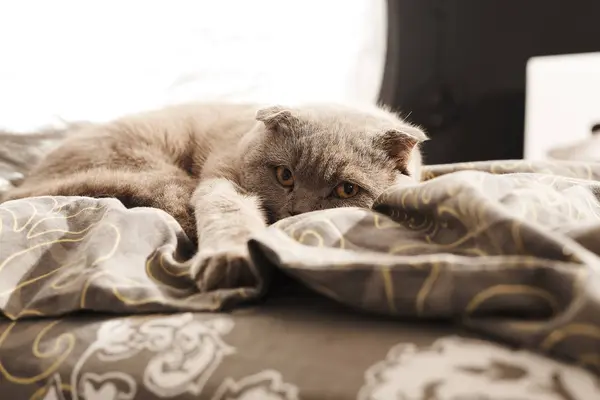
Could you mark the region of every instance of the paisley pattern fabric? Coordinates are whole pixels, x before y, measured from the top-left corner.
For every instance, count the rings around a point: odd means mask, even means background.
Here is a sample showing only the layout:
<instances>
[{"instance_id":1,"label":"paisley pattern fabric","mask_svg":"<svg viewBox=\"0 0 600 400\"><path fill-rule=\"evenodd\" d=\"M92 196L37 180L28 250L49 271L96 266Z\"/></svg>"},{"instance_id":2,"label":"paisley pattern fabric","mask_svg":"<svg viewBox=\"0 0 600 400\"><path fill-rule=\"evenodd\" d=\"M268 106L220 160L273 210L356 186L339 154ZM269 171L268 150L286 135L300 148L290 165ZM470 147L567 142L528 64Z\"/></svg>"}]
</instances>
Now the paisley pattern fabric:
<instances>
[{"instance_id":1,"label":"paisley pattern fabric","mask_svg":"<svg viewBox=\"0 0 600 400\"><path fill-rule=\"evenodd\" d=\"M374 211L335 209L284 220L257 238L253 246L273 263L313 289L340 302L380 314L402 317L437 318L456 320L473 329L550 354L567 358L600 372L600 186L600 164L554 163L516 161L460 164L430 167L424 172L426 181L411 187L393 187L381 196L374 207Z\"/></svg>"},{"instance_id":2,"label":"paisley pattern fabric","mask_svg":"<svg viewBox=\"0 0 600 400\"><path fill-rule=\"evenodd\" d=\"M0 359L0 388L5 398L56 400L77 399L98 400L152 399L260 400L341 399L376 400L418 399L454 400L461 399L510 400L587 400L599 398L600 390L597 377L582 369L539 356L527 351L517 351L485 341L448 334L445 329L389 324L381 320L366 320L357 315L313 299L305 299L310 307L282 307L273 305L231 314L177 313L168 316L63 318L55 320L25 320L3 326Z\"/></svg>"},{"instance_id":3,"label":"paisley pattern fabric","mask_svg":"<svg viewBox=\"0 0 600 400\"><path fill-rule=\"evenodd\" d=\"M373 209L334 209L300 215L281 221L256 236L249 244L256 266L257 286L200 293L191 273L195 261L191 244L173 218L159 210L143 208L127 210L117 200L76 197L39 197L0 204L0 312L0 390L16 398L57 399L67 398L104 399L161 398L250 399L342 398L379 399L416 398L586 399L599 397L600 345L600 164L505 161L434 166L424 169L425 181L417 185L392 187L379 198ZM467 332L527 348L537 353L514 352L502 346L453 336ZM298 299L279 287L281 275L293 277L293 287L312 290ZM408 380L411 362L424 366L422 374ZM581 365L590 372L543 358L541 354ZM510 389L502 393L484 388L493 383ZM313 302L324 301L326 306L318 311ZM491 357L480 359L473 354L491 353ZM407 316L416 323L407 331Z\"/></svg>"}]
</instances>

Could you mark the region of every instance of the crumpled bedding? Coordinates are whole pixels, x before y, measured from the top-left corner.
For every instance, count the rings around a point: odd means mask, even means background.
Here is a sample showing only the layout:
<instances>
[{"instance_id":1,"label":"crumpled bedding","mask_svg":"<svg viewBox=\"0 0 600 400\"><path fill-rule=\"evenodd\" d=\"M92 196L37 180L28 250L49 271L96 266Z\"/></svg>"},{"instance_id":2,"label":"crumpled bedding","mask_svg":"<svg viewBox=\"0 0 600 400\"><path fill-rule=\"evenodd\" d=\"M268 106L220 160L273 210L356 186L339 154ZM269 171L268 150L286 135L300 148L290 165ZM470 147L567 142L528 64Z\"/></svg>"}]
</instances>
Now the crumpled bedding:
<instances>
[{"instance_id":1,"label":"crumpled bedding","mask_svg":"<svg viewBox=\"0 0 600 400\"><path fill-rule=\"evenodd\" d=\"M242 305L264 297L279 272L327 297L356 309L401 320L407 317L456 321L483 334L579 363L600 373L600 163L502 161L434 166L424 169L424 182L416 185L392 187L382 195L371 210L346 208L318 211L280 221L254 237L249 245L256 264L257 286L200 293L190 271L194 261L193 248L173 218L160 210L144 208L127 210L117 200L76 197L39 197L0 204L0 311L12 320L36 317L52 317L87 310L122 314L182 311L216 311Z\"/></svg>"},{"instance_id":2,"label":"crumpled bedding","mask_svg":"<svg viewBox=\"0 0 600 400\"><path fill-rule=\"evenodd\" d=\"M7 132L0 130L0 200L3 193L18 184L23 178L28 169L45 155L49 151L58 145L62 139L68 132L64 129L47 129L39 132L24 134L16 134Z\"/></svg>"}]
</instances>

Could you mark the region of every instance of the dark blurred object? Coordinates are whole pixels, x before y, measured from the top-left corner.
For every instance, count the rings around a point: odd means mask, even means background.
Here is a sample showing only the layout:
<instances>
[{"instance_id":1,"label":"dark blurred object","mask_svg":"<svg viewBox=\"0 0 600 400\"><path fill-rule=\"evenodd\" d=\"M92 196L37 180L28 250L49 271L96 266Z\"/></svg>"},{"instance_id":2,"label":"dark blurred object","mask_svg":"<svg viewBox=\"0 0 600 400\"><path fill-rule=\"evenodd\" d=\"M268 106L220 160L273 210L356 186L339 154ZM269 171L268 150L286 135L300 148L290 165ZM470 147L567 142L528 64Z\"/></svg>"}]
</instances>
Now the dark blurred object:
<instances>
[{"instance_id":1,"label":"dark blurred object","mask_svg":"<svg viewBox=\"0 0 600 400\"><path fill-rule=\"evenodd\" d=\"M425 161L429 164L484 160L521 158L523 154L526 61L532 56L600 51L600 0L533 0L508 2L504 0L388 0L388 51L383 83L380 95L381 101L406 115L410 113L409 120L426 128L432 140L424 145Z\"/></svg>"}]
</instances>

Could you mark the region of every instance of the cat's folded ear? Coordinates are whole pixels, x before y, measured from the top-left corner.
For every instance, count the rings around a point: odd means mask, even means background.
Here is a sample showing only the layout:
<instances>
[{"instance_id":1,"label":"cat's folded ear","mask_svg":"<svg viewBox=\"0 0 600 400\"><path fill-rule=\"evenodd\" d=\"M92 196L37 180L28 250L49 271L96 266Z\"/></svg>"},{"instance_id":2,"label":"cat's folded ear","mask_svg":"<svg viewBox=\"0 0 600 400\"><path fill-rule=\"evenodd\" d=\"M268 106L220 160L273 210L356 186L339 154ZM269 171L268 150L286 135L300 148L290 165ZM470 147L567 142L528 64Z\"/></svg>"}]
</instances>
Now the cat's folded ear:
<instances>
[{"instance_id":1,"label":"cat's folded ear","mask_svg":"<svg viewBox=\"0 0 600 400\"><path fill-rule=\"evenodd\" d=\"M273 106L260 109L256 113L256 120L264 123L267 128L274 131L283 132L291 130L291 126L295 120L292 110L279 106Z\"/></svg>"},{"instance_id":2,"label":"cat's folded ear","mask_svg":"<svg viewBox=\"0 0 600 400\"><path fill-rule=\"evenodd\" d=\"M375 145L386 152L391 159L394 160L399 170L404 170L409 162L411 152L414 147L427 140L428 138L424 131L417 127L410 125L406 125L399 129L388 130L380 134L375 137Z\"/></svg>"}]
</instances>

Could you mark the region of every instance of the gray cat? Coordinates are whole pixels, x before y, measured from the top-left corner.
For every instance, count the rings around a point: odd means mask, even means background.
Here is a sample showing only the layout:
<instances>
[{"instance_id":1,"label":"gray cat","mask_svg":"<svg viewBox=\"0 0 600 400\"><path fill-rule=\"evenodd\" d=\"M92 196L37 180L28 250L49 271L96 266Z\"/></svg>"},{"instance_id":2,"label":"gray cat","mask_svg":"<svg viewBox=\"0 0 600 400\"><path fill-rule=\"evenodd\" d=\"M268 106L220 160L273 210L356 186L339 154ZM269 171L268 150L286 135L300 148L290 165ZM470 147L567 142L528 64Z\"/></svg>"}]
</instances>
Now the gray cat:
<instances>
[{"instance_id":1,"label":"gray cat","mask_svg":"<svg viewBox=\"0 0 600 400\"><path fill-rule=\"evenodd\" d=\"M162 209L174 216L191 239L198 242L199 271L193 271L201 290L242 285L252 278L247 242L253 233L280 219L309 211L348 206L370 207L378 195L389 186L406 180L410 182L419 179L421 162L419 143L427 139L423 132L383 108L356 108L348 106L324 104L293 107L222 104L185 104L122 118L108 124L88 126L67 137L63 143L34 168L19 187L8 192L3 200L45 195L64 195L119 198L127 207L154 207Z\"/></svg>"}]
</instances>

